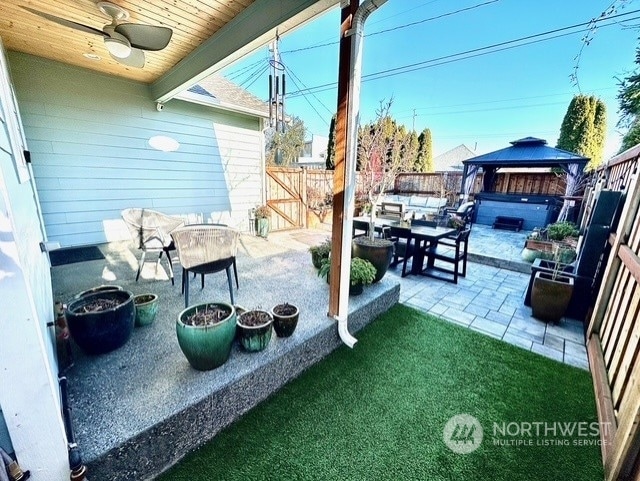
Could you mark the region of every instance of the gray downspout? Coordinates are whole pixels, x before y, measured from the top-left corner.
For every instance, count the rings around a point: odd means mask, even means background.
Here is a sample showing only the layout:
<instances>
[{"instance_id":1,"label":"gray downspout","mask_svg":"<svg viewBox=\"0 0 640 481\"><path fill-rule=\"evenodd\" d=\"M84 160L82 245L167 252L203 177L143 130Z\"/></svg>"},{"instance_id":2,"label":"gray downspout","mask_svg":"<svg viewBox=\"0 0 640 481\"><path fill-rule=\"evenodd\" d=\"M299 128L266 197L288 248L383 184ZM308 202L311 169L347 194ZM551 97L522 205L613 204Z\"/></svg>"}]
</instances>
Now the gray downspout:
<instances>
[{"instance_id":1,"label":"gray downspout","mask_svg":"<svg viewBox=\"0 0 640 481\"><path fill-rule=\"evenodd\" d=\"M360 90L362 71L362 56L364 29L364 25L369 15L388 0L366 0L358 8L352 20L351 28L345 32L345 36L354 35L351 47L351 68L348 93L346 150L346 165L345 169L346 183L345 200L343 208L343 225L341 275L341 279L349 279L350 269L351 236L353 221L353 212L355 199L357 146L360 100ZM336 317L338 322L338 332L341 339L346 345L352 348L358 340L348 332L348 300L349 282L341 283L338 314Z\"/></svg>"}]
</instances>

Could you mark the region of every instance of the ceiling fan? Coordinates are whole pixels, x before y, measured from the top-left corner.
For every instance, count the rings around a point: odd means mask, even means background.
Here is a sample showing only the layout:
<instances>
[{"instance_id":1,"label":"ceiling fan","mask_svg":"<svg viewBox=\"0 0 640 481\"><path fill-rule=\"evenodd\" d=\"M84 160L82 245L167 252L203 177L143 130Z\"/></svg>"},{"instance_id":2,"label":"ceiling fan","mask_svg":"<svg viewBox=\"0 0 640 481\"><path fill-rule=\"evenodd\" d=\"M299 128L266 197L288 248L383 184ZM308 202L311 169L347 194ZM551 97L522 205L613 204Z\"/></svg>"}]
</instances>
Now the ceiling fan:
<instances>
[{"instance_id":1,"label":"ceiling fan","mask_svg":"<svg viewBox=\"0 0 640 481\"><path fill-rule=\"evenodd\" d=\"M168 27L119 22L129 20L129 13L119 6L107 1L100 1L95 4L101 12L112 19L111 23L104 26L101 30L24 6L22 8L32 13L63 26L91 34L102 36L106 47L111 57L118 62L131 67L142 68L145 63L145 56L144 51L158 51L163 49L169 44L173 31Z\"/></svg>"}]
</instances>

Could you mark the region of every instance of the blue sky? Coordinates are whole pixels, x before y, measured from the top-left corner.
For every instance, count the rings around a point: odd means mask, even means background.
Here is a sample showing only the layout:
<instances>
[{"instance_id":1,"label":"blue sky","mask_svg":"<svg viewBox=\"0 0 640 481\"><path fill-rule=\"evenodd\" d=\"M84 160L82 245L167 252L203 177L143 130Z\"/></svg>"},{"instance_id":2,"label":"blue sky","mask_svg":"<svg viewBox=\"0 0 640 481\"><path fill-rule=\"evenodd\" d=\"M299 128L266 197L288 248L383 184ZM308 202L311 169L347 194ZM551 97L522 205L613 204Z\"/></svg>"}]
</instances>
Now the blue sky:
<instances>
[{"instance_id":1,"label":"blue sky","mask_svg":"<svg viewBox=\"0 0 640 481\"><path fill-rule=\"evenodd\" d=\"M635 50L638 45L640 16L640 0L616 1L624 7L616 12L628 16L602 22L584 48L582 38L588 33L581 27L533 38L538 42L463 59L458 56L438 65L430 60L521 38L590 21L610 6L613 0L410 0L389 0L370 16L365 27L361 116L363 123L372 120L381 101L393 98L392 115L400 123L419 132L426 128L431 129L435 156L463 143L480 154L508 146L510 141L527 136L542 137L555 146L562 120L573 95L580 93L598 96L606 103L608 116L607 157L618 150L620 139L618 120L618 80L634 69ZM287 82L286 113L302 118L309 138L313 134L327 136L330 118L336 107L338 54L339 9L335 8L280 40L281 59L286 69ZM264 48L226 69L223 73L265 101L268 96L268 49ZM578 87L570 79L579 54ZM385 71L420 63L410 72L405 68L394 76ZM312 89L302 95L296 91Z\"/></svg>"}]
</instances>

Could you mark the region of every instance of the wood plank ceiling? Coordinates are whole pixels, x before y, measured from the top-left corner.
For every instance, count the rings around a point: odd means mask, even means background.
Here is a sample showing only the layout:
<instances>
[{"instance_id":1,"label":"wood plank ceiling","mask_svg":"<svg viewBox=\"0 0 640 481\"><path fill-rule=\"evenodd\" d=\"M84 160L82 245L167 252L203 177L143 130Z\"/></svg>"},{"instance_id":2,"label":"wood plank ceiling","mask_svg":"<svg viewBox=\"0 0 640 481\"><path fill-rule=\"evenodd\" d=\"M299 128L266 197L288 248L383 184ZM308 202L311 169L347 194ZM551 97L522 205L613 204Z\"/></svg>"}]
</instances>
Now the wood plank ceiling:
<instances>
[{"instance_id":1,"label":"wood plank ceiling","mask_svg":"<svg viewBox=\"0 0 640 481\"><path fill-rule=\"evenodd\" d=\"M130 16L128 22L164 26L174 29L172 38L167 48L157 52L145 52L146 62L144 68L128 67L113 60L108 53L101 37L60 25L21 8L23 6L92 27L100 30L111 21L109 17L100 12L93 0L0 0L0 35L7 50L17 51L146 83L152 83L170 70L180 61L254 2L254 0L112 0L115 4L127 10ZM92 54L98 56L99 60L91 60L82 54Z\"/></svg>"}]
</instances>

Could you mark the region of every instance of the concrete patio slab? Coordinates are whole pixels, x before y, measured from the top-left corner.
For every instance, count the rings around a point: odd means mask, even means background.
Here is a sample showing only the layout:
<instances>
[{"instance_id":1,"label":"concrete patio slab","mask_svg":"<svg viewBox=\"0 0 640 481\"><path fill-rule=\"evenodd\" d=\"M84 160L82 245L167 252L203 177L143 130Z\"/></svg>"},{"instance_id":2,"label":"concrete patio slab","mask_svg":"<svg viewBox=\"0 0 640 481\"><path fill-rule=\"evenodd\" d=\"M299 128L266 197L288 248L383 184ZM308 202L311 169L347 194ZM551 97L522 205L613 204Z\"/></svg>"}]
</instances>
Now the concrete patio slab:
<instances>
[{"instance_id":1,"label":"concrete patio slab","mask_svg":"<svg viewBox=\"0 0 640 481\"><path fill-rule=\"evenodd\" d=\"M145 264L139 283L134 281L138 252L125 242L101 246L106 259L52 268L54 297L67 302L77 292L101 284L114 283L137 294L147 292L159 293L163 303L154 325L137 329L127 344L114 352L92 358L75 350L75 365L67 372L77 438L93 478L114 480L149 479L210 438L236 418L340 345L334 321L327 319L328 287L311 266L308 248L329 237L327 230L272 233L267 240L243 234L238 259L240 286L236 293L236 304L267 309L280 302L298 303L302 310L299 327L290 339L274 338L265 352L249 354L235 347L227 364L207 373L193 371L180 351L175 334L175 319L184 306L180 290L181 272L176 273L176 286L172 286L163 265ZM519 259L526 232L514 233L474 225L471 236L469 272L457 285L421 276L400 277L401 268L391 269L382 282L365 290L364 296L350 298L349 325L354 333L399 300L415 308L527 350L582 369L588 369L582 321L563 318L558 324L547 324L533 318L523 301L531 267ZM191 303L229 299L225 275L221 273L207 276L204 291L197 281L191 283Z\"/></svg>"}]
</instances>

